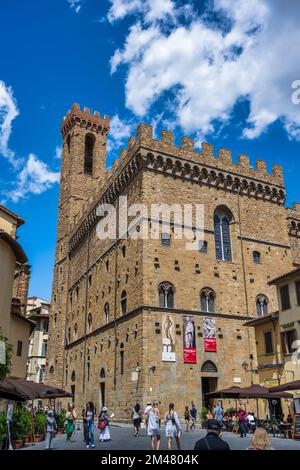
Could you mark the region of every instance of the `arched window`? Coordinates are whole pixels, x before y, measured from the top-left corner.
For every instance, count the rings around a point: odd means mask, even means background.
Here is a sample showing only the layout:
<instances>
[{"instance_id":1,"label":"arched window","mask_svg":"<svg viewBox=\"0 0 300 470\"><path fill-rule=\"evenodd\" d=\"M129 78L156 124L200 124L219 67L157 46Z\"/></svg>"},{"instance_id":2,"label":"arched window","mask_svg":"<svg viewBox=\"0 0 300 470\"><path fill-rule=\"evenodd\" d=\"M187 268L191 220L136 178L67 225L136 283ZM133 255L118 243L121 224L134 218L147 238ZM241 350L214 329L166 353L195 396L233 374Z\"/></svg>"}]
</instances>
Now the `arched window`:
<instances>
[{"instance_id":1,"label":"arched window","mask_svg":"<svg viewBox=\"0 0 300 470\"><path fill-rule=\"evenodd\" d=\"M175 290L173 285L167 282L165 282L159 285L159 306L165 308L174 308L174 294Z\"/></svg>"},{"instance_id":2,"label":"arched window","mask_svg":"<svg viewBox=\"0 0 300 470\"><path fill-rule=\"evenodd\" d=\"M100 377L101 379L105 378L105 372L104 368L101 368L100 373Z\"/></svg>"},{"instance_id":3,"label":"arched window","mask_svg":"<svg viewBox=\"0 0 300 470\"><path fill-rule=\"evenodd\" d=\"M71 375L71 381L74 382L75 382L76 378L76 375L74 370Z\"/></svg>"},{"instance_id":4,"label":"arched window","mask_svg":"<svg viewBox=\"0 0 300 470\"><path fill-rule=\"evenodd\" d=\"M88 316L88 332L91 333L92 329L92 317L91 312Z\"/></svg>"},{"instance_id":5,"label":"arched window","mask_svg":"<svg viewBox=\"0 0 300 470\"><path fill-rule=\"evenodd\" d=\"M71 341L71 329L69 326L68 331L67 337L68 341L68 345Z\"/></svg>"},{"instance_id":6,"label":"arched window","mask_svg":"<svg viewBox=\"0 0 300 470\"><path fill-rule=\"evenodd\" d=\"M93 170L93 155L94 151L95 137L91 134L87 134L85 138L85 143L84 164L84 174L86 174L91 175Z\"/></svg>"},{"instance_id":7,"label":"arched window","mask_svg":"<svg viewBox=\"0 0 300 470\"><path fill-rule=\"evenodd\" d=\"M201 368L201 372L210 372L217 373L218 371L216 365L211 361L209 360L204 362Z\"/></svg>"},{"instance_id":8,"label":"arched window","mask_svg":"<svg viewBox=\"0 0 300 470\"><path fill-rule=\"evenodd\" d=\"M215 294L213 290L209 288L205 288L201 290L200 295L200 299L201 311L203 312L214 313L215 311Z\"/></svg>"},{"instance_id":9,"label":"arched window","mask_svg":"<svg viewBox=\"0 0 300 470\"><path fill-rule=\"evenodd\" d=\"M232 261L231 237L230 234L230 224L233 218L231 212L227 208L219 208L215 211L214 218L215 244L216 248L216 259L219 260Z\"/></svg>"},{"instance_id":10,"label":"arched window","mask_svg":"<svg viewBox=\"0 0 300 470\"><path fill-rule=\"evenodd\" d=\"M49 373L52 374L54 373L54 367L51 365L49 369Z\"/></svg>"},{"instance_id":11,"label":"arched window","mask_svg":"<svg viewBox=\"0 0 300 470\"><path fill-rule=\"evenodd\" d=\"M259 317L263 317L267 315L268 315L268 304L269 302L267 297L263 295L259 295L256 300L256 306L257 316Z\"/></svg>"},{"instance_id":12,"label":"arched window","mask_svg":"<svg viewBox=\"0 0 300 470\"><path fill-rule=\"evenodd\" d=\"M104 310L105 324L108 324L110 319L109 318L110 315L109 310L109 304L106 302L104 306Z\"/></svg>"},{"instance_id":13,"label":"arched window","mask_svg":"<svg viewBox=\"0 0 300 470\"><path fill-rule=\"evenodd\" d=\"M127 312L127 294L125 290L123 290L121 294L121 309L122 315L126 314Z\"/></svg>"}]
</instances>

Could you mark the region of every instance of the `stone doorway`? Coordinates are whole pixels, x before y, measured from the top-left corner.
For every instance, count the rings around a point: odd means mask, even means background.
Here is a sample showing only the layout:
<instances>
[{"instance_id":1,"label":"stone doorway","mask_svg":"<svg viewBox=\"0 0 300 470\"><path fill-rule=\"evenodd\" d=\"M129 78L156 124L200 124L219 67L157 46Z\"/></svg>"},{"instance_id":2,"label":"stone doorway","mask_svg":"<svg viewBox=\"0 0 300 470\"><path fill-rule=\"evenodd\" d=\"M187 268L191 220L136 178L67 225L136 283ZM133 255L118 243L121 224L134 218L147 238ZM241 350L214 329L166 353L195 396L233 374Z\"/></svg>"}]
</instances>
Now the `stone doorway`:
<instances>
[{"instance_id":1,"label":"stone doorway","mask_svg":"<svg viewBox=\"0 0 300 470\"><path fill-rule=\"evenodd\" d=\"M202 392L202 403L203 407L209 408L212 409L214 400L209 398L204 394L208 393L213 392L218 389L217 388L217 384L218 378L216 377L203 377L201 378Z\"/></svg>"}]
</instances>

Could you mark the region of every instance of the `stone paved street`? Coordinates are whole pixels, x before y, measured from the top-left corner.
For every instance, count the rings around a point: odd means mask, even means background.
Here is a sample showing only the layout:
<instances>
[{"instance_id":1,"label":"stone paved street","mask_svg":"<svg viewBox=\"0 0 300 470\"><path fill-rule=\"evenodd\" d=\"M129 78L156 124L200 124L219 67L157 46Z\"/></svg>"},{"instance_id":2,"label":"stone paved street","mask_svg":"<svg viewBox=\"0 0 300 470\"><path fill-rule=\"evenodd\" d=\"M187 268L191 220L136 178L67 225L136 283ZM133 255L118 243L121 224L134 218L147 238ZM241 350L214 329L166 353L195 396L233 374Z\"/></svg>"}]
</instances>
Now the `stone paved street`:
<instances>
[{"instance_id":1,"label":"stone paved street","mask_svg":"<svg viewBox=\"0 0 300 470\"><path fill-rule=\"evenodd\" d=\"M110 427L111 437L111 442L99 443L99 432L97 428L95 431L95 449L100 450L150 450L150 445L149 439L146 435L145 431L141 431L141 436L134 438L132 427L123 424L119 425L114 425ZM66 443L66 434L58 434L54 440L54 449L59 450L86 450L81 431L77 431L72 437L72 443ZM222 437L229 445L232 450L245 450L250 444L251 435L246 438L240 438L239 435L224 432ZM181 441L182 443L182 450L192 450L196 441L206 435L206 430L198 429L194 432L183 432ZM271 445L274 450L300 450L300 441L296 441L289 439L277 438L271 438ZM37 443L33 446L27 445L25 449L36 450L42 450L45 446L45 442ZM161 449L167 449L167 441L164 435L164 429L162 435L162 442Z\"/></svg>"}]
</instances>

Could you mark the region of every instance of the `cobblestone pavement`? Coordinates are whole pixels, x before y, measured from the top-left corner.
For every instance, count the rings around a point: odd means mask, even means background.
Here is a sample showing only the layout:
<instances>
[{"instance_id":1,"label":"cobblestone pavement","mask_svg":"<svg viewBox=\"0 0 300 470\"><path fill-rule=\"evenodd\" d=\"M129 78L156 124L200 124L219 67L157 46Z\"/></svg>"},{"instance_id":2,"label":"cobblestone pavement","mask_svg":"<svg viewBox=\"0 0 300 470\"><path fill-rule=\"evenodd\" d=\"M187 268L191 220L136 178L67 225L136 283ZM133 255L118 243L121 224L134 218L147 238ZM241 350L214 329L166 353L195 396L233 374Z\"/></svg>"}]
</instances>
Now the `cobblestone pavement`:
<instances>
[{"instance_id":1,"label":"cobblestone pavement","mask_svg":"<svg viewBox=\"0 0 300 470\"><path fill-rule=\"evenodd\" d=\"M95 449L100 450L150 450L150 445L149 438L143 429L138 437L134 437L132 426L122 424L120 425L115 424L110 427L111 441L103 443L99 442L99 430L95 428ZM66 443L66 434L58 434L53 441L53 448L57 450L87 450L84 444L82 430L75 433L72 437L72 442ZM232 450L244 450L250 445L251 435L249 435L245 438L240 438L240 436L232 433L228 433L224 432L222 437L229 445ZM195 442L206 434L206 430L198 429L195 431L183 432L181 438L182 450L193 450ZM277 438L271 438L271 445L274 450L300 450L300 441L275 437ZM42 450L45 446L45 442L37 443L34 446L28 445L22 450ZM162 429L162 434L161 449L167 449L167 441L165 437L164 429ZM92 448L87 451L92 452Z\"/></svg>"}]
</instances>

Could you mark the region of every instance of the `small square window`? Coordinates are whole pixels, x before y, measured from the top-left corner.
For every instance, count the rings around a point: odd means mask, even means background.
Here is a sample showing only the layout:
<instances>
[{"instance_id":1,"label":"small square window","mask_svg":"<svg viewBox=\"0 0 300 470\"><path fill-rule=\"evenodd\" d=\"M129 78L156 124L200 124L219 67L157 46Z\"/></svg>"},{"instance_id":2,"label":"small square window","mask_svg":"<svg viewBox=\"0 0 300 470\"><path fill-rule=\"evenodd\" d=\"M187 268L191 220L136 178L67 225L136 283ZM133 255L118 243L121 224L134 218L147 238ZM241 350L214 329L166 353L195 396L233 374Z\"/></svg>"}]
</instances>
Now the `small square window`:
<instances>
[{"instance_id":1,"label":"small square window","mask_svg":"<svg viewBox=\"0 0 300 470\"><path fill-rule=\"evenodd\" d=\"M261 264L261 253L257 251L254 251L253 254L253 262L256 264Z\"/></svg>"}]
</instances>

